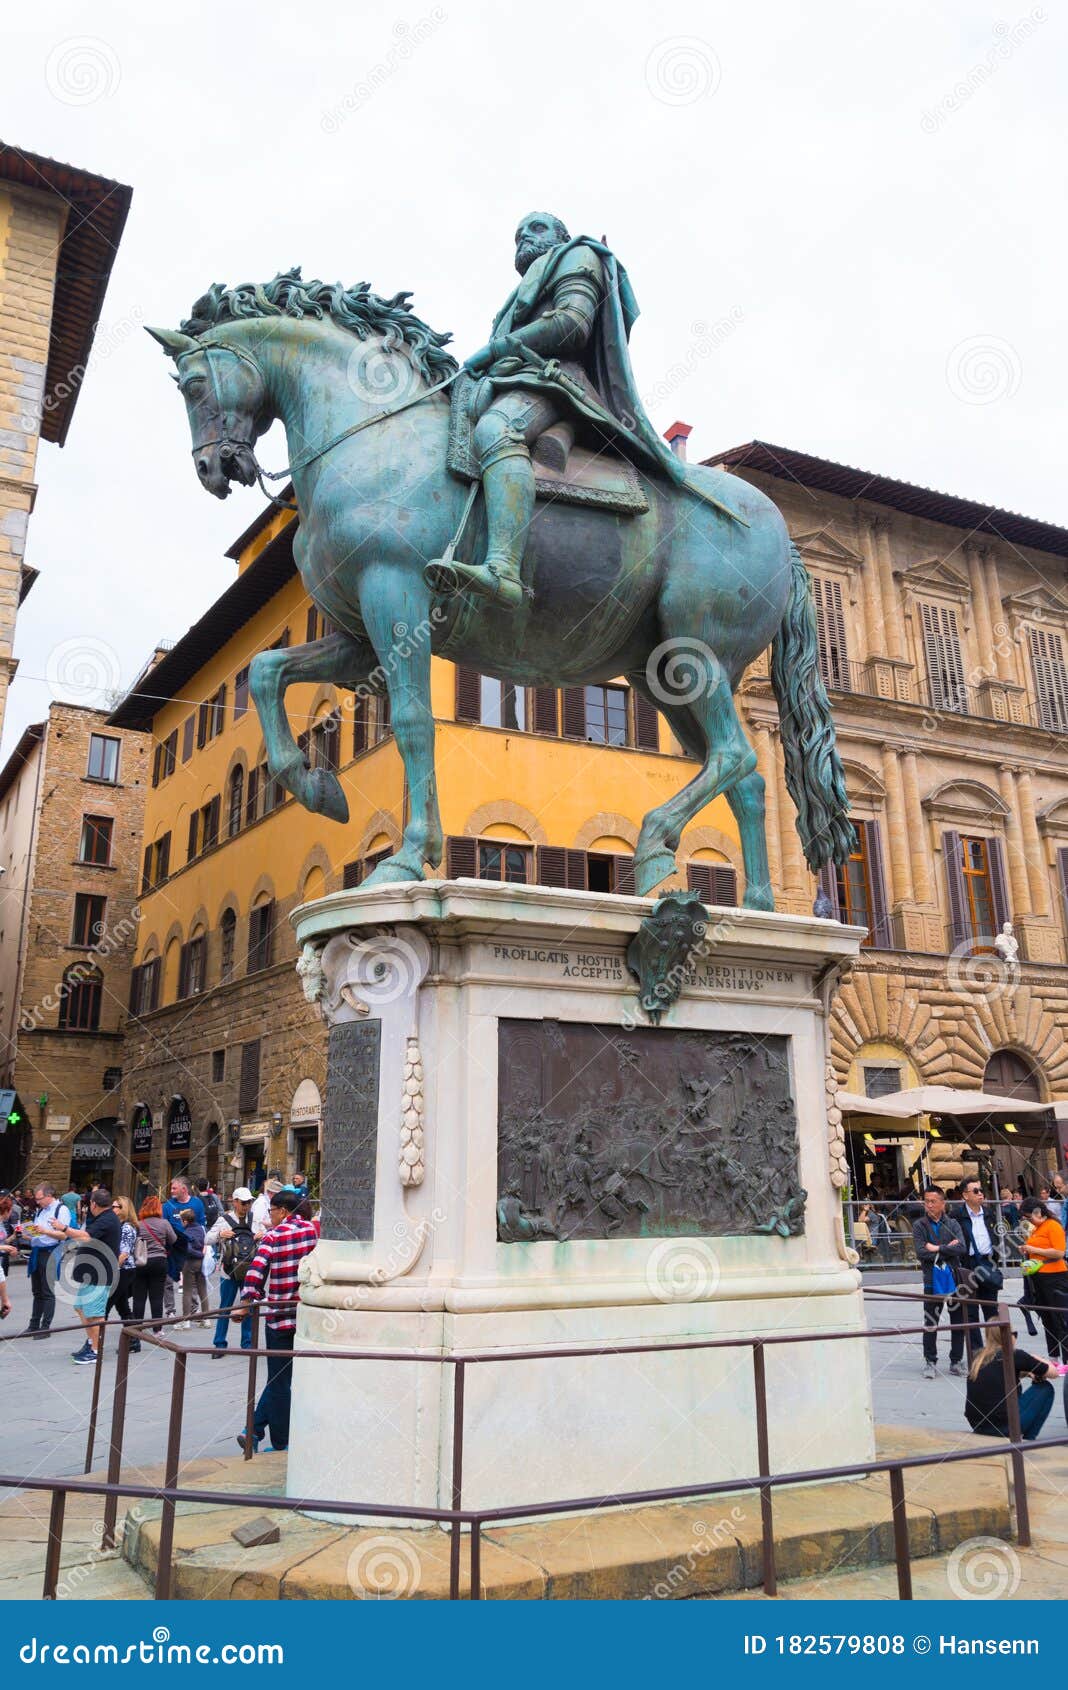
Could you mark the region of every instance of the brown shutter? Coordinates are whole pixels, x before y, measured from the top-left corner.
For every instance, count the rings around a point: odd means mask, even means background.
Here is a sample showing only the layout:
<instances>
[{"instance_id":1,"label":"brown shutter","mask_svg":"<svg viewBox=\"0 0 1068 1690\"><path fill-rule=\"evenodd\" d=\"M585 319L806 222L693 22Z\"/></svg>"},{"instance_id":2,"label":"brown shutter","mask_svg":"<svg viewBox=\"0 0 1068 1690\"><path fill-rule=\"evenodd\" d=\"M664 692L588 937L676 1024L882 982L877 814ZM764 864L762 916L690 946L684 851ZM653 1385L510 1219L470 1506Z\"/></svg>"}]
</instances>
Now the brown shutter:
<instances>
[{"instance_id":1,"label":"brown shutter","mask_svg":"<svg viewBox=\"0 0 1068 1690\"><path fill-rule=\"evenodd\" d=\"M245 815L246 825L253 823L257 818L257 814L259 787L259 768L253 768L249 770L245 806Z\"/></svg>"},{"instance_id":2,"label":"brown shutter","mask_svg":"<svg viewBox=\"0 0 1068 1690\"><path fill-rule=\"evenodd\" d=\"M715 902L712 891L712 865L699 862L689 862L687 866L687 883L688 889L698 893L703 903L710 904Z\"/></svg>"},{"instance_id":3,"label":"brown shutter","mask_svg":"<svg viewBox=\"0 0 1068 1690\"><path fill-rule=\"evenodd\" d=\"M990 838L986 841L988 872L996 932L1000 931L1003 924L1011 918L1011 910L1007 887L1002 844L998 838Z\"/></svg>"},{"instance_id":4,"label":"brown shutter","mask_svg":"<svg viewBox=\"0 0 1068 1690\"><path fill-rule=\"evenodd\" d=\"M143 968L139 965L131 968L128 1008L131 1013L136 1013L139 1004L140 988L143 975Z\"/></svg>"},{"instance_id":5,"label":"brown shutter","mask_svg":"<svg viewBox=\"0 0 1068 1690\"><path fill-rule=\"evenodd\" d=\"M160 783L160 773L161 769L163 748L162 744L157 743L154 750L151 781L152 788L158 787Z\"/></svg>"},{"instance_id":6,"label":"brown shutter","mask_svg":"<svg viewBox=\"0 0 1068 1690\"><path fill-rule=\"evenodd\" d=\"M190 760L193 750L195 726L195 714L188 716L183 725L182 736L182 762L186 763Z\"/></svg>"},{"instance_id":7,"label":"brown shutter","mask_svg":"<svg viewBox=\"0 0 1068 1690\"><path fill-rule=\"evenodd\" d=\"M635 885L634 862L633 857L617 855L613 858L613 887L615 892L621 895L635 896Z\"/></svg>"},{"instance_id":8,"label":"brown shutter","mask_svg":"<svg viewBox=\"0 0 1068 1690\"><path fill-rule=\"evenodd\" d=\"M817 882L821 891L828 899L833 907L833 919L841 921L843 917L839 898L836 868L832 862L822 867L817 876Z\"/></svg>"},{"instance_id":9,"label":"brown shutter","mask_svg":"<svg viewBox=\"0 0 1068 1690\"><path fill-rule=\"evenodd\" d=\"M358 860L344 865L342 879L344 889L353 889L360 884L362 877L362 863Z\"/></svg>"},{"instance_id":10,"label":"brown shutter","mask_svg":"<svg viewBox=\"0 0 1068 1690\"><path fill-rule=\"evenodd\" d=\"M539 686L532 689L532 710L533 732L554 736L558 735L558 705L556 688L547 686Z\"/></svg>"},{"instance_id":11,"label":"brown shutter","mask_svg":"<svg viewBox=\"0 0 1068 1690\"><path fill-rule=\"evenodd\" d=\"M812 576L812 583L817 625L820 673L826 687L842 690L847 687L848 657L842 589L841 581Z\"/></svg>"},{"instance_id":12,"label":"brown shutter","mask_svg":"<svg viewBox=\"0 0 1068 1690\"><path fill-rule=\"evenodd\" d=\"M169 873L169 858L171 839L171 835L168 831L162 838L159 844L159 881L167 880Z\"/></svg>"},{"instance_id":13,"label":"brown shutter","mask_svg":"<svg viewBox=\"0 0 1068 1690\"><path fill-rule=\"evenodd\" d=\"M141 895L147 894L151 887L152 846L148 846L144 850L141 885Z\"/></svg>"},{"instance_id":14,"label":"brown shutter","mask_svg":"<svg viewBox=\"0 0 1068 1690\"><path fill-rule=\"evenodd\" d=\"M448 836L446 843L446 872L449 879L477 877L477 842L473 839L461 836Z\"/></svg>"},{"instance_id":15,"label":"brown shutter","mask_svg":"<svg viewBox=\"0 0 1068 1690\"><path fill-rule=\"evenodd\" d=\"M241 1048L238 1106L240 1113L255 1113L259 1106L260 1076L260 1059L261 1041L257 1039L243 1044Z\"/></svg>"},{"instance_id":16,"label":"brown shutter","mask_svg":"<svg viewBox=\"0 0 1068 1690\"><path fill-rule=\"evenodd\" d=\"M737 889L737 875L733 867L724 865L711 865L711 876L712 902L717 905L728 907L737 907L738 902Z\"/></svg>"},{"instance_id":17,"label":"brown shutter","mask_svg":"<svg viewBox=\"0 0 1068 1690\"><path fill-rule=\"evenodd\" d=\"M566 880L568 889L576 889L583 890L587 889L588 876L587 871L587 853L583 851L574 849L568 849L565 854L566 860Z\"/></svg>"},{"instance_id":18,"label":"brown shutter","mask_svg":"<svg viewBox=\"0 0 1068 1690\"><path fill-rule=\"evenodd\" d=\"M1063 732L1068 730L1068 671L1065 666L1061 637L1052 631L1043 629L1028 629L1028 639L1035 693L1037 718L1040 725L1048 730Z\"/></svg>"},{"instance_id":19,"label":"brown shutter","mask_svg":"<svg viewBox=\"0 0 1068 1690\"><path fill-rule=\"evenodd\" d=\"M354 696L353 707L353 756L357 757L367 749L369 736L369 700L367 694L359 693Z\"/></svg>"},{"instance_id":20,"label":"brown shutter","mask_svg":"<svg viewBox=\"0 0 1068 1690\"><path fill-rule=\"evenodd\" d=\"M459 664L456 669L456 693L455 712L456 720L474 723L481 722L481 676L478 670Z\"/></svg>"},{"instance_id":21,"label":"brown shutter","mask_svg":"<svg viewBox=\"0 0 1068 1690\"><path fill-rule=\"evenodd\" d=\"M564 888L567 884L567 872L566 853L564 848L556 846L540 846L537 851L537 883L545 887Z\"/></svg>"},{"instance_id":22,"label":"brown shutter","mask_svg":"<svg viewBox=\"0 0 1068 1690\"><path fill-rule=\"evenodd\" d=\"M945 831L942 836L942 844L950 925L950 950L972 935L963 877L961 836L955 831Z\"/></svg>"},{"instance_id":23,"label":"brown shutter","mask_svg":"<svg viewBox=\"0 0 1068 1690\"><path fill-rule=\"evenodd\" d=\"M956 612L950 606L924 604L920 606L931 705L935 708L957 713L966 713L967 702Z\"/></svg>"},{"instance_id":24,"label":"brown shutter","mask_svg":"<svg viewBox=\"0 0 1068 1690\"><path fill-rule=\"evenodd\" d=\"M194 809L189 818L187 848L187 861L192 862L197 855L200 812Z\"/></svg>"},{"instance_id":25,"label":"brown shutter","mask_svg":"<svg viewBox=\"0 0 1068 1690\"><path fill-rule=\"evenodd\" d=\"M189 954L191 946L187 943L181 946L179 956L178 983L178 990L177 994L179 999L184 999L188 994Z\"/></svg>"},{"instance_id":26,"label":"brown shutter","mask_svg":"<svg viewBox=\"0 0 1068 1690\"><path fill-rule=\"evenodd\" d=\"M1062 904L1062 917L1068 927L1068 848L1060 847L1057 851L1057 862Z\"/></svg>"},{"instance_id":27,"label":"brown shutter","mask_svg":"<svg viewBox=\"0 0 1068 1690\"><path fill-rule=\"evenodd\" d=\"M637 748L655 751L659 751L659 712L652 702L635 689L632 689L634 708L634 743Z\"/></svg>"},{"instance_id":28,"label":"brown shutter","mask_svg":"<svg viewBox=\"0 0 1068 1690\"><path fill-rule=\"evenodd\" d=\"M316 641L318 634L318 617L316 607L313 605L309 607L307 614L306 633L306 642L309 643Z\"/></svg>"},{"instance_id":29,"label":"brown shutter","mask_svg":"<svg viewBox=\"0 0 1068 1690\"><path fill-rule=\"evenodd\" d=\"M586 740L585 691L583 687L565 687L562 692L563 736Z\"/></svg>"}]
</instances>

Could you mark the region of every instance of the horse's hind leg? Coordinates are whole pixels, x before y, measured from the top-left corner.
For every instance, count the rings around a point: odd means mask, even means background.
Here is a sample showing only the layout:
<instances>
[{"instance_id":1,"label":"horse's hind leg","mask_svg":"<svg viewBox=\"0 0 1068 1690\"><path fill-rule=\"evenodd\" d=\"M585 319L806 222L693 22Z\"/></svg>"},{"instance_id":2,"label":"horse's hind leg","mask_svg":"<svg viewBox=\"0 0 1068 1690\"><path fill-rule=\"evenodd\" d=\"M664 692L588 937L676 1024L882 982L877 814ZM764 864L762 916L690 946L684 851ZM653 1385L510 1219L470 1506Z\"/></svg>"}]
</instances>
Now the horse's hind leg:
<instances>
[{"instance_id":1,"label":"horse's hind leg","mask_svg":"<svg viewBox=\"0 0 1068 1690\"><path fill-rule=\"evenodd\" d=\"M349 818L348 802L336 776L323 769L309 769L304 756L293 737L283 701L288 686L302 682L323 681L354 688L372 672L377 661L372 644L338 632L316 641L290 648L274 648L256 655L251 662L249 685L263 729L269 774L310 810L342 823Z\"/></svg>"},{"instance_id":2,"label":"horse's hind leg","mask_svg":"<svg viewBox=\"0 0 1068 1690\"><path fill-rule=\"evenodd\" d=\"M745 907L772 908L763 827L763 779L756 771L756 758L743 733L734 704L729 679L716 655L697 639L686 651L687 679L685 704L664 704L662 692L652 691L646 675L631 674L631 681L663 711L687 752L704 759L701 770L680 792L644 817L635 856L635 881L640 895L652 891L676 866L675 854L685 825L718 794L725 791L739 821L746 878ZM740 788L738 800L732 795Z\"/></svg>"}]
</instances>

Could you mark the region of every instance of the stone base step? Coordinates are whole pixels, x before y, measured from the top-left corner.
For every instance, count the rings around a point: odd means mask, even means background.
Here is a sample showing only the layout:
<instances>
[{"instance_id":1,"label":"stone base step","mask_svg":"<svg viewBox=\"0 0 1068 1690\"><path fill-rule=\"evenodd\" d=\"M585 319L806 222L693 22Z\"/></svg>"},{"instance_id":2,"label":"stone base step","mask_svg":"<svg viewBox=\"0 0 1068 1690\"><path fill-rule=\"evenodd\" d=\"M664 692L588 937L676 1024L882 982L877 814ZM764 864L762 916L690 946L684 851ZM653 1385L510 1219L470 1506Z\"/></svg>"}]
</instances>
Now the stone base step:
<instances>
[{"instance_id":1,"label":"stone base step","mask_svg":"<svg viewBox=\"0 0 1068 1690\"><path fill-rule=\"evenodd\" d=\"M727 1596L758 1590L762 1575L759 1499L741 1494L692 1503L668 1504L495 1528L483 1534L482 1595L492 1599L623 1599ZM282 1457L217 1463L212 1488L264 1490L264 1505L253 1510L183 1504L175 1520L171 1596L178 1599L343 1599L383 1595L444 1600L449 1592L449 1538L442 1530L348 1529L271 1509L269 1491L283 1486ZM780 1581L823 1579L848 1569L865 1574L894 1560L888 1479L877 1474L872 1478L779 1491L775 1503L777 1570ZM911 1553L916 1561L942 1556L977 1537L1007 1540L1012 1530L1005 1459L912 1470L905 1475ZM122 1554L150 1585L156 1574L160 1505L146 1504L127 1522ZM884 1453L905 1454L946 1447L944 1439L911 1430L886 1429L879 1438ZM240 1523L265 1517L279 1527L279 1542L243 1550L231 1535ZM467 1539L462 1554L462 1591L467 1594ZM887 1592L896 1591L891 1569Z\"/></svg>"}]
</instances>

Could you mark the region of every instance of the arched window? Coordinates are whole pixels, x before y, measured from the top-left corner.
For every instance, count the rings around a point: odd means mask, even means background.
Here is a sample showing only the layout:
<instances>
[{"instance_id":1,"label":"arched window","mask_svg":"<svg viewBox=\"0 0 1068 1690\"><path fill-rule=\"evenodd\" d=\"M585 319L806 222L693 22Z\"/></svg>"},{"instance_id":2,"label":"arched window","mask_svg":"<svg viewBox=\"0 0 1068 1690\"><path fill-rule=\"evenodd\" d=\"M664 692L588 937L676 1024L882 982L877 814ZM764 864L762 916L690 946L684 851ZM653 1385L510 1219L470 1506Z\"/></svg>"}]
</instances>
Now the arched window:
<instances>
[{"instance_id":1,"label":"arched window","mask_svg":"<svg viewBox=\"0 0 1068 1690\"><path fill-rule=\"evenodd\" d=\"M77 1031L96 1031L99 1026L102 994L102 974L98 968L84 963L75 963L64 972L59 1017L60 1030Z\"/></svg>"},{"instance_id":2,"label":"arched window","mask_svg":"<svg viewBox=\"0 0 1068 1690\"><path fill-rule=\"evenodd\" d=\"M235 911L229 906L223 913L220 924L221 942L220 981L225 982L233 978L237 919Z\"/></svg>"},{"instance_id":3,"label":"arched window","mask_svg":"<svg viewBox=\"0 0 1068 1690\"><path fill-rule=\"evenodd\" d=\"M244 794L244 768L239 765L232 772L229 783L228 796L228 837L233 838L241 828Z\"/></svg>"}]
</instances>

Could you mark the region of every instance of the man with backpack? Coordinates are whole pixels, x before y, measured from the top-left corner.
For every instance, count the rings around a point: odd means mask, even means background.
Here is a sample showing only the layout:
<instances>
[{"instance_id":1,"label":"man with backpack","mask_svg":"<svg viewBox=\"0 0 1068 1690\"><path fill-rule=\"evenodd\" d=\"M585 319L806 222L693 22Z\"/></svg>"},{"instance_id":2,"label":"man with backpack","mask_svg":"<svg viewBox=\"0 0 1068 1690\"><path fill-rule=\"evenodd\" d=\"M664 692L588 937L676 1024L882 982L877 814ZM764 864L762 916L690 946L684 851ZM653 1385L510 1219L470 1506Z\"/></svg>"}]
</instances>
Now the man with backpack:
<instances>
[{"instance_id":1,"label":"man with backpack","mask_svg":"<svg viewBox=\"0 0 1068 1690\"><path fill-rule=\"evenodd\" d=\"M252 1193L248 1187L237 1187L234 1192L230 1204L206 1233L206 1243L211 1244L219 1256L219 1305L221 1310L230 1310L242 1289L247 1271L256 1253L257 1243L251 1223ZM227 1350L229 1319L223 1313L216 1323L212 1354L213 1360ZM241 1325L240 1348L247 1350L252 1344L251 1316L246 1316Z\"/></svg>"},{"instance_id":2,"label":"man with backpack","mask_svg":"<svg viewBox=\"0 0 1068 1690\"><path fill-rule=\"evenodd\" d=\"M196 1189L205 1213L204 1225L209 1231L221 1217L223 1210L222 1204L218 1196L214 1191L209 1179L202 1177L196 1181Z\"/></svg>"}]
</instances>

